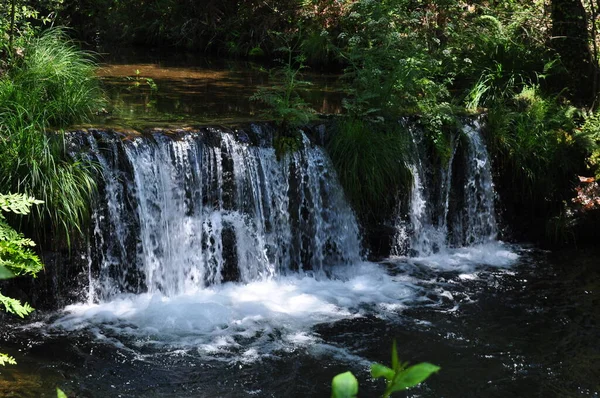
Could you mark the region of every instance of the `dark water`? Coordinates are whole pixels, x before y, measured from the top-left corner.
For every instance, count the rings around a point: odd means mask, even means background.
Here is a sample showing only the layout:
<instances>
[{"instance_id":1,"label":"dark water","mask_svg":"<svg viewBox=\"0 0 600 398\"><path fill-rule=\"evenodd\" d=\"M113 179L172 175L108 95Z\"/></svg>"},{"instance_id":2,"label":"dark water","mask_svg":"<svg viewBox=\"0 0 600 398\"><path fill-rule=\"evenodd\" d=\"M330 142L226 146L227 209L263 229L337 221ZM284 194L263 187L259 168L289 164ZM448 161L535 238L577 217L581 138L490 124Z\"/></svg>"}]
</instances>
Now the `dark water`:
<instances>
[{"instance_id":1,"label":"dark water","mask_svg":"<svg viewBox=\"0 0 600 398\"><path fill-rule=\"evenodd\" d=\"M153 52L137 53L128 51L121 56L113 53L100 58L101 66L98 73L101 79L109 101L106 113L98 116L92 124L116 127L137 128L219 123L233 123L249 121L270 120L269 116L264 115L265 105L249 98L261 87L270 86L280 81L271 77L267 70L278 65L262 65L249 62L238 62L224 59L200 57L194 55ZM301 78L312 84L299 92L301 96L317 113L334 114L342 112L342 95L338 75L322 74L307 69Z\"/></svg>"},{"instance_id":2,"label":"dark water","mask_svg":"<svg viewBox=\"0 0 600 398\"><path fill-rule=\"evenodd\" d=\"M361 304L355 310L359 316L314 324L306 332L314 339L308 344L280 344L255 356L248 356L247 346L262 347L284 340L281 329L266 327L252 336L236 336L236 344L225 351L208 354L188 346L184 349L164 348L149 335L144 342L135 333L127 335L123 326L114 329L115 321L106 320L100 332L90 325L68 332L52 324L61 314L37 314L24 325L2 325L0 351L7 351L18 359L20 365L3 368L0 372L0 397L50 397L56 385L79 397L328 397L331 377L350 368L360 380L362 397L376 396L383 390L381 382L370 380L367 365L374 361L388 363L391 341L396 338L401 359L413 362L427 361L440 365L443 369L423 385L406 393L410 397L596 397L600 394L600 266L597 251L574 251L551 253L521 248L519 261L509 269L469 265L454 271L429 265L424 261L400 259L388 262L385 266L399 290L408 286L414 293L399 307L383 310L376 304Z\"/></svg>"}]
</instances>

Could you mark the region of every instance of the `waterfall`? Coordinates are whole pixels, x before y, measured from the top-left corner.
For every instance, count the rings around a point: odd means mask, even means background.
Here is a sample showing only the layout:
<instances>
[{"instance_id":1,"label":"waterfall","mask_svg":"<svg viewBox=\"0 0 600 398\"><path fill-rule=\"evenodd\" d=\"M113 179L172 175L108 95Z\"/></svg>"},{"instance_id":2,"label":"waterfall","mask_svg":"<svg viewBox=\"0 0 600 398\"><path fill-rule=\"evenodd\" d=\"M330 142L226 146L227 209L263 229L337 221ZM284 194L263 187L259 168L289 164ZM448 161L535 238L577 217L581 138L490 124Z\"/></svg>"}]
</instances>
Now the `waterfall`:
<instances>
[{"instance_id":1,"label":"waterfall","mask_svg":"<svg viewBox=\"0 0 600 398\"><path fill-rule=\"evenodd\" d=\"M463 211L457 213L457 218L463 220L464 225L462 229L463 234L460 243L469 246L489 242L495 240L497 236L497 226L494 202L495 193L491 170L491 165L488 153L480 133L480 125L474 121L474 126L466 125L462 131L467 143L465 176L464 191L464 204Z\"/></svg>"},{"instance_id":2,"label":"waterfall","mask_svg":"<svg viewBox=\"0 0 600 398\"><path fill-rule=\"evenodd\" d=\"M103 181L93 208L90 242L89 300L107 299L122 293L159 293L170 296L232 281L247 283L269 279L290 272L324 274L331 266L355 264L361 260L359 230L356 219L345 198L327 154L303 134L301 149L278 159L272 144L272 135L265 126L254 126L248 132L206 128L195 131L158 132L151 135L127 135L106 131L95 130L80 137L88 148L89 155L99 166ZM414 177L406 215L398 217L396 240L392 254L426 257L455 248L472 246L495 241L497 233L490 159L480 132L480 124L475 121L466 124L452 139L448 158L443 165L435 165L428 157L423 133L414 126L408 126L412 139L414 157L409 167Z\"/></svg>"},{"instance_id":3,"label":"waterfall","mask_svg":"<svg viewBox=\"0 0 600 398\"><path fill-rule=\"evenodd\" d=\"M444 166L432 166L417 128L413 130L415 160L411 165L414 187L407 214L399 215L398 234L404 249L416 258L391 259L382 264L362 261L358 225L339 184L332 165L324 150L303 135L299 150L278 158L272 144L272 134L265 125L235 131L213 128L159 132L144 135L95 130L74 136L75 147L95 161L102 176L93 209L88 248L87 301L66 306L59 318L51 322L55 330L95 336L104 342L144 355L162 354L189 355L241 362L288 355L294 347L323 348L321 332L337 321L357 319L394 319L405 307L447 301L446 295L428 290L431 281L420 282L412 273L421 274L423 267L455 271L470 278L481 265L508 267L519 256L498 245L478 245L495 239L494 198L489 162L477 125L468 125L452 141L452 150Z\"/></svg>"},{"instance_id":4,"label":"waterfall","mask_svg":"<svg viewBox=\"0 0 600 398\"><path fill-rule=\"evenodd\" d=\"M90 251L97 269L93 272L95 292L89 294L105 299L123 292L158 292L170 296L229 281L248 282L267 279L291 271L322 273L329 266L355 263L361 260L358 226L353 213L345 200L334 171L324 150L314 145L304 135L301 149L278 160L272 146L250 144L247 133L205 129L200 131L146 136L126 136L104 131L94 131L86 136L91 156L100 167L103 181L93 212L93 233ZM267 133L255 126L260 140L268 140Z\"/></svg>"},{"instance_id":5,"label":"waterfall","mask_svg":"<svg viewBox=\"0 0 600 398\"><path fill-rule=\"evenodd\" d=\"M425 152L422 132L415 128L409 128L415 157L409 167L413 176L412 192L409 201L407 218L398 218L393 250L393 254L398 255L408 254L421 257L443 252L450 248L476 245L494 241L497 235L497 226L494 203L494 189L489 156L480 132L480 125L478 120L464 125L461 131L450 141L452 145L448 162L435 170L433 165L429 164Z\"/></svg>"}]
</instances>

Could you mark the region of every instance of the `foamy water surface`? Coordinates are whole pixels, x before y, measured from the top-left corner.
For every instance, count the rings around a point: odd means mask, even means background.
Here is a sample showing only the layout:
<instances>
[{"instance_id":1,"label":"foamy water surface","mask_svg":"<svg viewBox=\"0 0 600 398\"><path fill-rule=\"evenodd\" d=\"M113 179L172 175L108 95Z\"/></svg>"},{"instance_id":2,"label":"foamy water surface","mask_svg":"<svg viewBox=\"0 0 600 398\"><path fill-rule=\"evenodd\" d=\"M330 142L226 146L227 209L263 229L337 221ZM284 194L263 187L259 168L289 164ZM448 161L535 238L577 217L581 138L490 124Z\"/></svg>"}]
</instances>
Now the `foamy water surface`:
<instances>
[{"instance_id":1,"label":"foamy water surface","mask_svg":"<svg viewBox=\"0 0 600 398\"><path fill-rule=\"evenodd\" d=\"M135 351L147 348L162 351L188 350L203 355L236 358L247 356L256 359L280 349L289 349L318 344L320 339L313 329L316 325L369 316L392 319L406 308L422 305L436 305L452 296L441 286L437 286L435 273L455 271L460 279L473 280L488 267L508 267L519 257L504 244L491 245L460 249L423 258L409 259L395 258L387 266L366 262L349 267L336 267L328 275L296 274L247 283L228 283L202 288L195 288L171 297L159 294L121 295L109 301L97 303L83 303L67 306L51 325L52 330L70 332L83 330L93 333L96 339ZM431 271L426 278L413 275L411 269L424 267Z\"/></svg>"}]
</instances>

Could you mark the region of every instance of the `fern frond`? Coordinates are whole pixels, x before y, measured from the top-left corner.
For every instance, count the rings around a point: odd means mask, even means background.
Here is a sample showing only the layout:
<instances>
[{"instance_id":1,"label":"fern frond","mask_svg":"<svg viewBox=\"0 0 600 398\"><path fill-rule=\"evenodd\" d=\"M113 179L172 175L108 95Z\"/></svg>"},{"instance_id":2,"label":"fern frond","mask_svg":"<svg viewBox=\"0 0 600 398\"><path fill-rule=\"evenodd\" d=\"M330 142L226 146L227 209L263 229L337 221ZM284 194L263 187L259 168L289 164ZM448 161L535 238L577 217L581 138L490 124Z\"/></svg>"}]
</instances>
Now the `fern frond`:
<instances>
[{"instance_id":1,"label":"fern frond","mask_svg":"<svg viewBox=\"0 0 600 398\"><path fill-rule=\"evenodd\" d=\"M16 363L15 359L12 357L6 354L0 353L0 366L4 366L8 364L15 365Z\"/></svg>"},{"instance_id":2,"label":"fern frond","mask_svg":"<svg viewBox=\"0 0 600 398\"><path fill-rule=\"evenodd\" d=\"M22 318L23 318L35 310L27 303L22 303L18 300L5 296L0 293L0 305L3 305L6 311L10 313L14 314Z\"/></svg>"}]
</instances>

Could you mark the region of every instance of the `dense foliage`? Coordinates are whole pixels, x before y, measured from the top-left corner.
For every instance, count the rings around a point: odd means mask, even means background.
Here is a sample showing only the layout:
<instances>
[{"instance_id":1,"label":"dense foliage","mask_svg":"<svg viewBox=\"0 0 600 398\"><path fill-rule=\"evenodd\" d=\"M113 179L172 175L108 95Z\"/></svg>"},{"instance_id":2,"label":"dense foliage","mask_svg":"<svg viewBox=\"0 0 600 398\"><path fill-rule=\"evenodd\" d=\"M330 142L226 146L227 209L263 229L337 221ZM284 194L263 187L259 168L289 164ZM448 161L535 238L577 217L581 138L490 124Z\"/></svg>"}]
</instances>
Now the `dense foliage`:
<instances>
[{"instance_id":1,"label":"dense foliage","mask_svg":"<svg viewBox=\"0 0 600 398\"><path fill-rule=\"evenodd\" d=\"M561 102L557 97L542 96L537 86L527 86L521 92L489 109L488 124L491 150L496 154L496 167L503 172L498 175L497 180L506 210L505 216L512 221L518 221L521 227L532 232L537 230L541 234L551 231L553 227L548 222L563 211L566 201L570 199L579 173L585 173L584 160L592 144L588 135L576 128L579 118L575 107ZM552 227L544 231L545 226Z\"/></svg>"}]
</instances>

